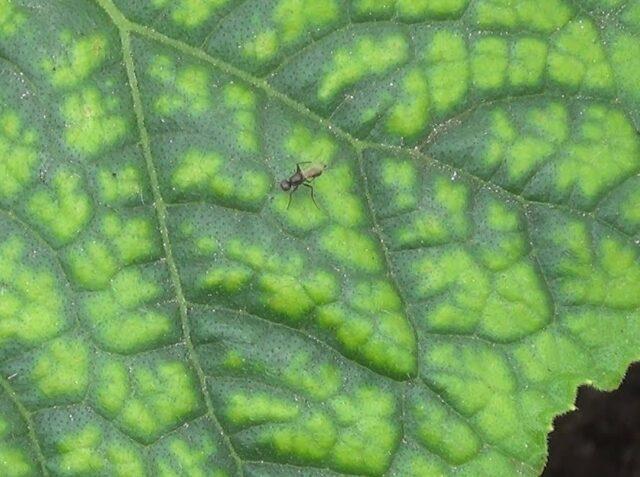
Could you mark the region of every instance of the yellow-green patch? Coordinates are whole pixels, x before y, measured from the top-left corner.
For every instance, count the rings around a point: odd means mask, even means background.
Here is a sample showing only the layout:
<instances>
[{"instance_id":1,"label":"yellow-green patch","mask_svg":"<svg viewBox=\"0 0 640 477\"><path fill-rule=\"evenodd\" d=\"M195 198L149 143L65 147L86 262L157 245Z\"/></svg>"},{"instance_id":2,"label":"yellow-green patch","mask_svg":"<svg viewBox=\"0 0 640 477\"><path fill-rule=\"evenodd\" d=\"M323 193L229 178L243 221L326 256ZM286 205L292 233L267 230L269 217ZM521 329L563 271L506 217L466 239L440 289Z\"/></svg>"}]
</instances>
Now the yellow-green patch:
<instances>
[{"instance_id":1,"label":"yellow-green patch","mask_svg":"<svg viewBox=\"0 0 640 477\"><path fill-rule=\"evenodd\" d=\"M600 43L599 33L595 25L589 19L581 18L567 24L559 34L554 36L551 50L548 57L549 71L549 76L557 83L575 88L582 86L588 90L611 90L613 86L613 71L607 60L605 52Z\"/></svg>"},{"instance_id":2,"label":"yellow-green patch","mask_svg":"<svg viewBox=\"0 0 640 477\"><path fill-rule=\"evenodd\" d=\"M279 49L279 44L278 35L276 31L272 29L267 29L267 30L257 33L254 39L249 41L243 45L243 52L245 56L256 59L258 62L262 62L270 60L276 55Z\"/></svg>"},{"instance_id":3,"label":"yellow-green patch","mask_svg":"<svg viewBox=\"0 0 640 477\"><path fill-rule=\"evenodd\" d=\"M233 111L234 123L234 128L237 132L238 143L244 149L251 152L257 152L258 148L257 125L256 119L257 101L255 93L246 87L238 84L228 84L224 89L225 102L227 107Z\"/></svg>"},{"instance_id":4,"label":"yellow-green patch","mask_svg":"<svg viewBox=\"0 0 640 477\"><path fill-rule=\"evenodd\" d=\"M389 466L393 455L392 451L400 437L400 429L395 414L397 405L393 396L387 392L372 387L358 388L352 395L341 395L332 399L330 405L335 414L341 429L333 450L332 457L336 469L354 474L381 475Z\"/></svg>"},{"instance_id":5,"label":"yellow-green patch","mask_svg":"<svg viewBox=\"0 0 640 477\"><path fill-rule=\"evenodd\" d=\"M19 27L25 23L26 15L22 9L18 9L12 0L0 0L0 34L3 36L11 36L16 33Z\"/></svg>"},{"instance_id":6,"label":"yellow-green patch","mask_svg":"<svg viewBox=\"0 0 640 477\"><path fill-rule=\"evenodd\" d=\"M22 125L22 120L15 112L5 111L0 117L0 178L0 199L11 199L21 192L24 188L37 174L38 154L36 148L36 132L32 129L25 129Z\"/></svg>"},{"instance_id":7,"label":"yellow-green patch","mask_svg":"<svg viewBox=\"0 0 640 477\"><path fill-rule=\"evenodd\" d=\"M473 3L472 17L479 26L490 28L499 27L514 30L524 27L543 33L552 33L565 24L573 14L573 8L563 0L480 0Z\"/></svg>"},{"instance_id":8,"label":"yellow-green patch","mask_svg":"<svg viewBox=\"0 0 640 477\"><path fill-rule=\"evenodd\" d=\"M145 467L142 454L135 448L131 444L122 442L111 442L107 445L106 452L106 459L110 467L113 471L116 477L142 476L146 475Z\"/></svg>"},{"instance_id":9,"label":"yellow-green patch","mask_svg":"<svg viewBox=\"0 0 640 477\"><path fill-rule=\"evenodd\" d=\"M473 44L473 48L471 54L471 75L474 86L482 90L497 89L503 87L506 78L509 61L509 55L508 44L506 40L498 37L489 36L480 38Z\"/></svg>"},{"instance_id":10,"label":"yellow-green patch","mask_svg":"<svg viewBox=\"0 0 640 477\"><path fill-rule=\"evenodd\" d=\"M536 38L524 37L516 41L512 46L510 54L510 61L508 71L509 80L512 85L518 87L529 87L539 85L542 81L547 59L548 46L541 40Z\"/></svg>"},{"instance_id":11,"label":"yellow-green patch","mask_svg":"<svg viewBox=\"0 0 640 477\"><path fill-rule=\"evenodd\" d=\"M574 136L571 143L566 146L566 152L556 169L555 184L558 189L566 193L572 188L577 188L586 200L592 202L620 180L637 170L640 163L640 141L633 125L622 111L604 106L590 106L583 111L578 122L574 127Z\"/></svg>"},{"instance_id":12,"label":"yellow-green patch","mask_svg":"<svg viewBox=\"0 0 640 477\"><path fill-rule=\"evenodd\" d=\"M136 308L118 303L123 297L114 289L113 294L96 294L88 299L86 305L86 312L89 323L91 322L93 337L107 349L123 353L130 353L143 350L160 341L170 333L174 327L174 318L165 311L159 311L143 308Z\"/></svg>"},{"instance_id":13,"label":"yellow-green patch","mask_svg":"<svg viewBox=\"0 0 640 477\"><path fill-rule=\"evenodd\" d=\"M54 337L67 323L66 313L63 308L63 301L53 275L47 270L32 269L24 264L23 259L26 245L19 239L14 237L0 244L0 281L3 285L0 294L0 343L15 339L24 344L35 344L43 342Z\"/></svg>"},{"instance_id":14,"label":"yellow-green patch","mask_svg":"<svg viewBox=\"0 0 640 477\"><path fill-rule=\"evenodd\" d=\"M420 399L411 404L409 412L415 422L419 439L423 445L433 452L441 456L448 462L455 464L461 464L470 460L481 450L482 442L469 425L461 418L438 400L434 399L424 400Z\"/></svg>"},{"instance_id":15,"label":"yellow-green patch","mask_svg":"<svg viewBox=\"0 0 640 477\"><path fill-rule=\"evenodd\" d=\"M520 428L520 419L514 394L516 390L516 381L505 357L496 349L476 344L472 346L463 346L451 343L432 343L425 356L426 373L437 388L443 390L444 398L460 413L470 419L480 431L485 439L495 442L509 437Z\"/></svg>"},{"instance_id":16,"label":"yellow-green patch","mask_svg":"<svg viewBox=\"0 0 640 477\"><path fill-rule=\"evenodd\" d=\"M141 173L139 169L132 165L127 165L122 168L117 170L107 169L101 169L98 173L98 187L100 196L103 201L110 205L117 205L137 199L142 199L143 193L143 189Z\"/></svg>"},{"instance_id":17,"label":"yellow-green patch","mask_svg":"<svg viewBox=\"0 0 640 477\"><path fill-rule=\"evenodd\" d=\"M320 2L313 0L280 0L274 11L274 21L278 26L282 36L282 40L285 44L290 43L298 39L305 33L336 21L339 17L340 13L340 8L336 0L327 0Z\"/></svg>"},{"instance_id":18,"label":"yellow-green patch","mask_svg":"<svg viewBox=\"0 0 640 477\"><path fill-rule=\"evenodd\" d=\"M200 286L204 289L218 289L230 293L234 293L240 291L249 281L253 275L252 269L242 264L227 264L223 265L215 265L209 268L200 280Z\"/></svg>"},{"instance_id":19,"label":"yellow-green patch","mask_svg":"<svg viewBox=\"0 0 640 477\"><path fill-rule=\"evenodd\" d=\"M103 217L101 225L103 233L110 239L113 246L118 253L121 261L128 264L150 260L160 257L161 249L159 235L154 221L151 217L141 216L123 219L112 213Z\"/></svg>"},{"instance_id":20,"label":"yellow-green patch","mask_svg":"<svg viewBox=\"0 0 640 477\"><path fill-rule=\"evenodd\" d=\"M391 196L391 201L394 206L400 209L409 209L415 207L419 199L417 190L419 173L415 165L411 161L405 160L400 160L388 158L382 161L382 182L385 187L385 193Z\"/></svg>"},{"instance_id":21,"label":"yellow-green patch","mask_svg":"<svg viewBox=\"0 0 640 477\"><path fill-rule=\"evenodd\" d=\"M401 80L402 92L399 98L391 109L388 116L386 124L388 131L395 135L403 137L412 137L417 135L423 131L429 118L429 110L430 102L427 78L421 70L417 69L413 69Z\"/></svg>"},{"instance_id":22,"label":"yellow-green patch","mask_svg":"<svg viewBox=\"0 0 640 477\"><path fill-rule=\"evenodd\" d=\"M255 425L273 422L283 422L290 421L296 418L300 412L298 405L264 393L254 393L250 395L239 393L231 396L224 412L227 419L237 426L242 426Z\"/></svg>"},{"instance_id":23,"label":"yellow-green patch","mask_svg":"<svg viewBox=\"0 0 640 477\"><path fill-rule=\"evenodd\" d=\"M216 153L208 153L193 149L185 154L175 169L172 176L172 184L179 190L197 192L218 199L235 202L252 207L259 206L265 199L272 185L270 177L263 171L256 168L244 168L240 174L227 165L221 156ZM242 187L238 187L238 183L242 183Z\"/></svg>"},{"instance_id":24,"label":"yellow-green patch","mask_svg":"<svg viewBox=\"0 0 640 477\"><path fill-rule=\"evenodd\" d=\"M112 417L118 414L123 407L130 392L129 379L128 373L125 365L116 361L110 360L103 363L98 369L97 378L97 385L95 391L95 399L101 411L106 413Z\"/></svg>"},{"instance_id":25,"label":"yellow-green patch","mask_svg":"<svg viewBox=\"0 0 640 477\"><path fill-rule=\"evenodd\" d=\"M323 250L328 253L331 257L343 263L361 270L369 272L376 272L382 270L382 260L376 243L371 236L357 230L335 225L322 232L320 239L320 244Z\"/></svg>"},{"instance_id":26,"label":"yellow-green patch","mask_svg":"<svg viewBox=\"0 0 640 477\"><path fill-rule=\"evenodd\" d=\"M348 353L364 364L375 368L396 377L405 378L413 374L416 368L416 343L412 328L406 317L398 311L388 310L366 313L336 303L322 306L317 309L316 316L319 325L331 332Z\"/></svg>"},{"instance_id":27,"label":"yellow-green patch","mask_svg":"<svg viewBox=\"0 0 640 477\"><path fill-rule=\"evenodd\" d=\"M353 171L351 167L348 163L341 163L327 169L323 175L314 181L314 186L317 196L317 200L323 211L327 213L335 223L348 227L352 227L363 224L366 218L364 203L357 189Z\"/></svg>"},{"instance_id":28,"label":"yellow-green patch","mask_svg":"<svg viewBox=\"0 0 640 477\"><path fill-rule=\"evenodd\" d=\"M32 195L28 203L28 210L34 221L52 237L58 245L68 244L80 233L90 220L92 211L92 205L89 197L86 192L80 176L69 171L63 170L56 173L51 183L53 191L39 190Z\"/></svg>"},{"instance_id":29,"label":"yellow-green patch","mask_svg":"<svg viewBox=\"0 0 640 477\"><path fill-rule=\"evenodd\" d=\"M160 9L166 9L170 10L170 18L176 24L189 29L200 27L212 17L223 7L227 4L229 0L152 0L153 7Z\"/></svg>"},{"instance_id":30,"label":"yellow-green patch","mask_svg":"<svg viewBox=\"0 0 640 477\"><path fill-rule=\"evenodd\" d=\"M179 68L170 57L163 55L156 55L151 61L149 68L150 76L164 85L159 96L155 99L154 106L157 112L163 115L170 115L179 112L188 112L194 114L201 114L211 107L212 101L210 90L210 74L204 67L197 65L187 65Z\"/></svg>"},{"instance_id":31,"label":"yellow-green patch","mask_svg":"<svg viewBox=\"0 0 640 477\"><path fill-rule=\"evenodd\" d=\"M431 100L436 111L441 112L448 111L463 101L466 96L469 80L469 67L467 46L464 37L459 33L447 30L441 30L435 34L429 43L425 55L425 60L427 64L426 70Z\"/></svg>"},{"instance_id":32,"label":"yellow-green patch","mask_svg":"<svg viewBox=\"0 0 640 477\"><path fill-rule=\"evenodd\" d=\"M306 353L300 353L295 356L284 371L284 379L292 388L301 390L307 395L315 400L322 401L337 393L341 386L341 381L342 375L338 368L328 363L314 363L310 355Z\"/></svg>"},{"instance_id":33,"label":"yellow-green patch","mask_svg":"<svg viewBox=\"0 0 640 477\"><path fill-rule=\"evenodd\" d=\"M88 424L83 428L74 433L67 433L57 442L58 455L54 462L54 466L58 468L59 473L64 473L68 475L95 475L100 473L104 468L106 464L105 460L99 448L103 442L103 437L102 432L95 424Z\"/></svg>"},{"instance_id":34,"label":"yellow-green patch","mask_svg":"<svg viewBox=\"0 0 640 477\"><path fill-rule=\"evenodd\" d=\"M333 274L320 270L318 271L314 271L303 278L302 285L308 296L318 305L328 303L336 300L339 294L339 282Z\"/></svg>"},{"instance_id":35,"label":"yellow-green patch","mask_svg":"<svg viewBox=\"0 0 640 477\"><path fill-rule=\"evenodd\" d=\"M380 75L405 62L408 56L409 48L407 40L399 34L395 34L379 38L368 36L360 38L351 49L341 48L334 53L332 60L328 65L318 87L318 98L323 101L333 100L337 94L347 87L370 75Z\"/></svg>"},{"instance_id":36,"label":"yellow-green patch","mask_svg":"<svg viewBox=\"0 0 640 477\"><path fill-rule=\"evenodd\" d=\"M152 367L145 367L141 366L134 370L133 391L127 400L119 416L119 422L126 433L146 443L152 442L169 430L180 424L184 421L189 420L202 413L203 405L198 384L192 372L182 363L175 361L160 362Z\"/></svg>"},{"instance_id":37,"label":"yellow-green patch","mask_svg":"<svg viewBox=\"0 0 640 477\"><path fill-rule=\"evenodd\" d=\"M96 87L88 86L80 91L69 95L64 101L61 110L65 123L65 138L69 146L81 153L93 156L111 146L123 138L127 130L128 123L119 113L120 106L117 97L106 98Z\"/></svg>"},{"instance_id":38,"label":"yellow-green patch","mask_svg":"<svg viewBox=\"0 0 640 477\"><path fill-rule=\"evenodd\" d=\"M301 125L295 125L289 136L285 140L284 147L287 152L292 155L297 163L308 161L323 164L330 167L333 159L337 150L337 145L333 139L328 135L324 133L319 134ZM296 168L294 162L292 169Z\"/></svg>"},{"instance_id":39,"label":"yellow-green patch","mask_svg":"<svg viewBox=\"0 0 640 477\"><path fill-rule=\"evenodd\" d=\"M289 321L296 322L306 318L315 305L314 301L309 297L299 280L293 276L273 274L268 274L260 275L258 282L261 292L261 298L264 304L271 310Z\"/></svg>"},{"instance_id":40,"label":"yellow-green patch","mask_svg":"<svg viewBox=\"0 0 640 477\"><path fill-rule=\"evenodd\" d=\"M78 247L74 247L67 252L66 259L71 271L70 277L73 282L83 288L89 290L98 290L106 288L114 274L118 271L119 265L116 256L104 242L93 240Z\"/></svg>"},{"instance_id":41,"label":"yellow-green patch","mask_svg":"<svg viewBox=\"0 0 640 477\"><path fill-rule=\"evenodd\" d=\"M36 384L40 392L48 398L53 399L61 398L68 399L79 399L83 397L88 385L89 348L85 344L77 339L61 338L48 345L37 360L31 373L31 378Z\"/></svg>"},{"instance_id":42,"label":"yellow-green patch","mask_svg":"<svg viewBox=\"0 0 640 477\"><path fill-rule=\"evenodd\" d=\"M62 88L70 88L75 86L87 79L96 69L98 69L105 59L108 46L108 42L104 35L97 33L80 39L74 40L68 38L70 34L66 33L61 36L61 43L65 46L65 50L67 57L63 59L52 59L48 58L43 61L43 67L50 74L52 83L55 87Z\"/></svg>"},{"instance_id":43,"label":"yellow-green patch","mask_svg":"<svg viewBox=\"0 0 640 477\"><path fill-rule=\"evenodd\" d=\"M319 462L326 458L335 443L337 436L337 430L327 414L320 411L316 411L293 423L279 426L274 428L268 428L261 432L259 439L263 443L272 445L279 456L294 456L300 459Z\"/></svg>"},{"instance_id":44,"label":"yellow-green patch","mask_svg":"<svg viewBox=\"0 0 640 477\"><path fill-rule=\"evenodd\" d=\"M396 7L398 14L401 18L413 20L421 20L433 18L455 18L461 15L465 10L470 0L397 0Z\"/></svg>"},{"instance_id":45,"label":"yellow-green patch","mask_svg":"<svg viewBox=\"0 0 640 477\"><path fill-rule=\"evenodd\" d=\"M195 476L227 477L226 472L211 467L211 458L216 454L216 448L212 439L207 436L200 438L196 444L191 440L187 441L182 439L174 438L168 443L169 457L158 459L156 463L159 471L159 475L169 477L178 476L182 471L186 475Z\"/></svg>"},{"instance_id":46,"label":"yellow-green patch","mask_svg":"<svg viewBox=\"0 0 640 477\"><path fill-rule=\"evenodd\" d=\"M35 464L27 453L19 447L2 442L0 445L0 474L7 477L29 477L27 476L37 475Z\"/></svg>"}]
</instances>

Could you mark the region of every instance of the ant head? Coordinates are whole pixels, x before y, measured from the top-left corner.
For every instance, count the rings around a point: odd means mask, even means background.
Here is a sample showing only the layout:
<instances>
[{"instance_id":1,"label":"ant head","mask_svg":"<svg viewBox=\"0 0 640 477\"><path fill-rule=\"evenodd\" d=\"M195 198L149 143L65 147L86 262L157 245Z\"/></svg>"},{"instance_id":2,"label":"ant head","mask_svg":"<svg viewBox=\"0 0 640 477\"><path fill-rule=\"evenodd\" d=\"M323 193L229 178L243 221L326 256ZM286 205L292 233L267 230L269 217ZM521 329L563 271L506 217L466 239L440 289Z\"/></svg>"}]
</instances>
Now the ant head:
<instances>
[{"instance_id":1,"label":"ant head","mask_svg":"<svg viewBox=\"0 0 640 477\"><path fill-rule=\"evenodd\" d=\"M290 190L291 186L291 183L287 180L285 179L280 182L280 186L282 190L286 191Z\"/></svg>"}]
</instances>

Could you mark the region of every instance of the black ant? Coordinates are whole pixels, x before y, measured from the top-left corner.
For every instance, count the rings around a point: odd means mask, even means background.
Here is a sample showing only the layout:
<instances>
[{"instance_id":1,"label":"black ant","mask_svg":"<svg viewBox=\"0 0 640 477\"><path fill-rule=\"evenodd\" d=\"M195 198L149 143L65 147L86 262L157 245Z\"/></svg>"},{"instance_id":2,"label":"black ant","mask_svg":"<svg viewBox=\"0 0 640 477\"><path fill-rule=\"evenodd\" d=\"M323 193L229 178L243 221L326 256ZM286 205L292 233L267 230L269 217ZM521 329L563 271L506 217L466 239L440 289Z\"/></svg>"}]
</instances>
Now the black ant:
<instances>
[{"instance_id":1,"label":"black ant","mask_svg":"<svg viewBox=\"0 0 640 477\"><path fill-rule=\"evenodd\" d=\"M316 163L312 163L309 161L296 164L296 172L288 178L280 182L280 186L283 191L291 191L289 197L287 208L288 210L292 199L292 195L300 185L303 185L310 188L311 192L311 197L315 205L319 209L314 196L314 190L311 181L319 176L323 173L327 166L323 164ZM300 164L313 164L309 167L301 170Z\"/></svg>"}]
</instances>

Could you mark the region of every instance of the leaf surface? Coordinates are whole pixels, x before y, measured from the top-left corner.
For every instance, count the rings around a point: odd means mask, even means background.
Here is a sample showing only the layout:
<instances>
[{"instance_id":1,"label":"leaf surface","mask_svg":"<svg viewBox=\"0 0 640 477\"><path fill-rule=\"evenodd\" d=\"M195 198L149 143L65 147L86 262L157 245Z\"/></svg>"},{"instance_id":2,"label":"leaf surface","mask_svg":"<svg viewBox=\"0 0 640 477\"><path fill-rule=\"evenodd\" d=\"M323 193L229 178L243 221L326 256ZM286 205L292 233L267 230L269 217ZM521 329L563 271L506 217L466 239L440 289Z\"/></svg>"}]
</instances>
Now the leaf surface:
<instances>
[{"instance_id":1,"label":"leaf surface","mask_svg":"<svg viewBox=\"0 0 640 477\"><path fill-rule=\"evenodd\" d=\"M640 357L640 85L640 2L636 0L137 0L0 0L0 475L325 476L538 475L546 459L546 437L554 416L571 408L578 384L591 383L606 390L616 387L630 362ZM328 169L313 182L317 208L305 186L290 198L277 185L305 161L325 164Z\"/></svg>"}]
</instances>

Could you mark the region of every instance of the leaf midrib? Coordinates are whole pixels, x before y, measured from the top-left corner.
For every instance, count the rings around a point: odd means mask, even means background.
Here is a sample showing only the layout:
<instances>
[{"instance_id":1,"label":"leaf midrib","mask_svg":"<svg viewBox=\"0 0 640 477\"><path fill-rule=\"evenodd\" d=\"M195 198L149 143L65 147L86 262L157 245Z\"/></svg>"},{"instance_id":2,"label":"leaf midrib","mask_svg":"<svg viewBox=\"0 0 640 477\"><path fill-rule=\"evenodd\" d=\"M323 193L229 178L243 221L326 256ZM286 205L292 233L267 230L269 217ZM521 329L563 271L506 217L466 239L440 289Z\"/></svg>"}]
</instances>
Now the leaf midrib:
<instances>
[{"instance_id":1,"label":"leaf midrib","mask_svg":"<svg viewBox=\"0 0 640 477\"><path fill-rule=\"evenodd\" d=\"M191 333L188 321L187 302L182 287L170 242L167 221L167 208L160 191L158 176L151 152L149 137L145 124L142 102L137 80L130 42L131 30L131 24L121 13L110 0L96 0L101 7L105 10L118 29L120 34L123 56L141 143L151 186L158 223L161 235L166 262L169 270L171 283L178 303L182 332L182 338L187 350L188 358L197 375L200 387L209 417L224 441L235 464L237 473L240 477L244 475L242 462L225 431L222 427L215 413L211 397L207 389L206 377L195 351L191 337Z\"/></svg>"}]
</instances>

